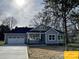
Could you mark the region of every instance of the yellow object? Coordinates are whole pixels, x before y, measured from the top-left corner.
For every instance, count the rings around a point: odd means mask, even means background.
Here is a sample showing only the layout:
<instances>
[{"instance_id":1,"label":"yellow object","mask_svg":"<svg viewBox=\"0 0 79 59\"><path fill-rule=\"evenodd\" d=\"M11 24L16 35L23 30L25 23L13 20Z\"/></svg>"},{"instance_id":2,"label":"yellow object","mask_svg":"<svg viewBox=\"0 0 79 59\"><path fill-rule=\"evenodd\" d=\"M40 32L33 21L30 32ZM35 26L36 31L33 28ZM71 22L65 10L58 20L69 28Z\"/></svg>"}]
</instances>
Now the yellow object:
<instances>
[{"instance_id":1,"label":"yellow object","mask_svg":"<svg viewBox=\"0 0 79 59\"><path fill-rule=\"evenodd\" d=\"M79 51L64 51L64 59L79 59Z\"/></svg>"}]
</instances>

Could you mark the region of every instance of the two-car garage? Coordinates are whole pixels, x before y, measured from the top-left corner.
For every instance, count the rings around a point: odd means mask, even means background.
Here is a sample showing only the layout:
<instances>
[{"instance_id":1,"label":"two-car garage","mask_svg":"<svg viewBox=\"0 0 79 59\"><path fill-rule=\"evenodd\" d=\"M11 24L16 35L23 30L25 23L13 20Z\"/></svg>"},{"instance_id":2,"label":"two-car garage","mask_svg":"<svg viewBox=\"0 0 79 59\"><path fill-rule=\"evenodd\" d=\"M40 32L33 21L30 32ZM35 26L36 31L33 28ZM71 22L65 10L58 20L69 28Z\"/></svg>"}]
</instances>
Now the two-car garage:
<instances>
[{"instance_id":1,"label":"two-car garage","mask_svg":"<svg viewBox=\"0 0 79 59\"><path fill-rule=\"evenodd\" d=\"M24 44L25 43L25 39L20 37L13 37L15 38L11 37L9 39L8 37L8 42L6 43L11 44Z\"/></svg>"},{"instance_id":2,"label":"two-car garage","mask_svg":"<svg viewBox=\"0 0 79 59\"><path fill-rule=\"evenodd\" d=\"M6 32L5 37L5 43L10 44L25 44L26 42L25 34L21 33L11 33L7 34Z\"/></svg>"}]
</instances>

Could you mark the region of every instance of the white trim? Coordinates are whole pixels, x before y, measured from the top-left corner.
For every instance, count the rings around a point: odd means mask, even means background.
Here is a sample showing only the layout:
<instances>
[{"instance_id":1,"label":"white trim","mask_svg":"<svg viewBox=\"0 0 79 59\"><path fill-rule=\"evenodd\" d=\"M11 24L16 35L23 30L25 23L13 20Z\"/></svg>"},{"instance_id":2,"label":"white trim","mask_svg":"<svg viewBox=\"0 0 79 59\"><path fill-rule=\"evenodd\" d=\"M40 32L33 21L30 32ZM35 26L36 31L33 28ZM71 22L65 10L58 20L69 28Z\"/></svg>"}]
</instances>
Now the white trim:
<instances>
[{"instance_id":1,"label":"white trim","mask_svg":"<svg viewBox=\"0 0 79 59\"><path fill-rule=\"evenodd\" d=\"M22 37L22 38L17 39L19 38L8 38L8 42L6 43L11 44L25 44L25 38Z\"/></svg>"},{"instance_id":2,"label":"white trim","mask_svg":"<svg viewBox=\"0 0 79 59\"><path fill-rule=\"evenodd\" d=\"M26 41L25 37L26 33L5 33L4 38L5 36L5 40L4 40L6 44L8 40L8 37L23 37Z\"/></svg>"},{"instance_id":3,"label":"white trim","mask_svg":"<svg viewBox=\"0 0 79 59\"><path fill-rule=\"evenodd\" d=\"M55 41L56 39L56 34L48 34L48 40L51 41ZM49 35L54 35L55 37L55 39L53 40L49 40Z\"/></svg>"},{"instance_id":4,"label":"white trim","mask_svg":"<svg viewBox=\"0 0 79 59\"><path fill-rule=\"evenodd\" d=\"M62 36L62 37L64 36L62 35L57 35L57 39L58 41L62 42L60 41L65 41L64 40L63 38L61 39L59 40L58 37L58 36Z\"/></svg>"},{"instance_id":5,"label":"white trim","mask_svg":"<svg viewBox=\"0 0 79 59\"><path fill-rule=\"evenodd\" d=\"M58 33L54 28L51 28L45 32L45 35L48 31L53 30L54 30Z\"/></svg>"},{"instance_id":6,"label":"white trim","mask_svg":"<svg viewBox=\"0 0 79 59\"><path fill-rule=\"evenodd\" d=\"M45 35L45 44L47 44L47 42L48 38L46 34Z\"/></svg>"},{"instance_id":7,"label":"white trim","mask_svg":"<svg viewBox=\"0 0 79 59\"><path fill-rule=\"evenodd\" d=\"M26 36L27 39L26 40L28 45L28 31L26 34L27 38Z\"/></svg>"},{"instance_id":8,"label":"white trim","mask_svg":"<svg viewBox=\"0 0 79 59\"><path fill-rule=\"evenodd\" d=\"M39 39L41 39L41 33L28 33L28 40L30 38L29 35L32 34L39 34ZM35 38L35 40L36 40L36 39Z\"/></svg>"}]
</instances>

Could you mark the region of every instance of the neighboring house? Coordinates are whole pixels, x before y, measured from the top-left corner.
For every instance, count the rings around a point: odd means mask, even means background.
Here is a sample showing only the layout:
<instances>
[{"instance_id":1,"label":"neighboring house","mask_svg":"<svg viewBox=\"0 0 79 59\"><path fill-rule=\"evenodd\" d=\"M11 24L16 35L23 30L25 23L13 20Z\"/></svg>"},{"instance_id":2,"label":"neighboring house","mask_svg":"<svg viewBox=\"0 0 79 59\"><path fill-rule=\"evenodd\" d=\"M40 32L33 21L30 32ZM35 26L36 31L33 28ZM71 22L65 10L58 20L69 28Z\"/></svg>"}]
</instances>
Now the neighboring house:
<instances>
[{"instance_id":1,"label":"neighboring house","mask_svg":"<svg viewBox=\"0 0 79 59\"><path fill-rule=\"evenodd\" d=\"M64 43L63 34L64 33L60 31L52 28L48 26L46 26L42 24L38 26L37 27L32 29L33 28L26 28L24 32L24 29L22 33L20 29L18 29L19 33L18 34L16 30L15 29L16 32L11 31L14 33L5 33L5 42L9 44L12 44L10 43L14 44L17 43L15 44L19 43L22 44L20 43L24 44L22 43L31 44L60 44Z\"/></svg>"}]
</instances>

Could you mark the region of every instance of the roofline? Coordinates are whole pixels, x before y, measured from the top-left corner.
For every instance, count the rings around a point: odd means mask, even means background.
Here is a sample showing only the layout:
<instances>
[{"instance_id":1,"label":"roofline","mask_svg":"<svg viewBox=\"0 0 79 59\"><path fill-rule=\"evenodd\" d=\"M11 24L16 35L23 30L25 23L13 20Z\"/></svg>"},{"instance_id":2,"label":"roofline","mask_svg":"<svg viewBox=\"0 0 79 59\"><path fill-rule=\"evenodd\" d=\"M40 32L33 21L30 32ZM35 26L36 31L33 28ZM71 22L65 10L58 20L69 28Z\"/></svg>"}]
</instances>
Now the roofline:
<instances>
[{"instance_id":1,"label":"roofline","mask_svg":"<svg viewBox=\"0 0 79 59\"><path fill-rule=\"evenodd\" d=\"M24 33L3 33L6 34L26 34Z\"/></svg>"},{"instance_id":2,"label":"roofline","mask_svg":"<svg viewBox=\"0 0 79 59\"><path fill-rule=\"evenodd\" d=\"M59 31L57 31L53 28L49 28L51 29L48 29L45 33L52 29L53 29L57 32Z\"/></svg>"},{"instance_id":3,"label":"roofline","mask_svg":"<svg viewBox=\"0 0 79 59\"><path fill-rule=\"evenodd\" d=\"M35 29L40 26L43 25L51 28L52 27L42 24L41 24L36 27L31 29L30 31L33 31L31 30ZM48 31L48 30L47 29L47 31Z\"/></svg>"}]
</instances>

